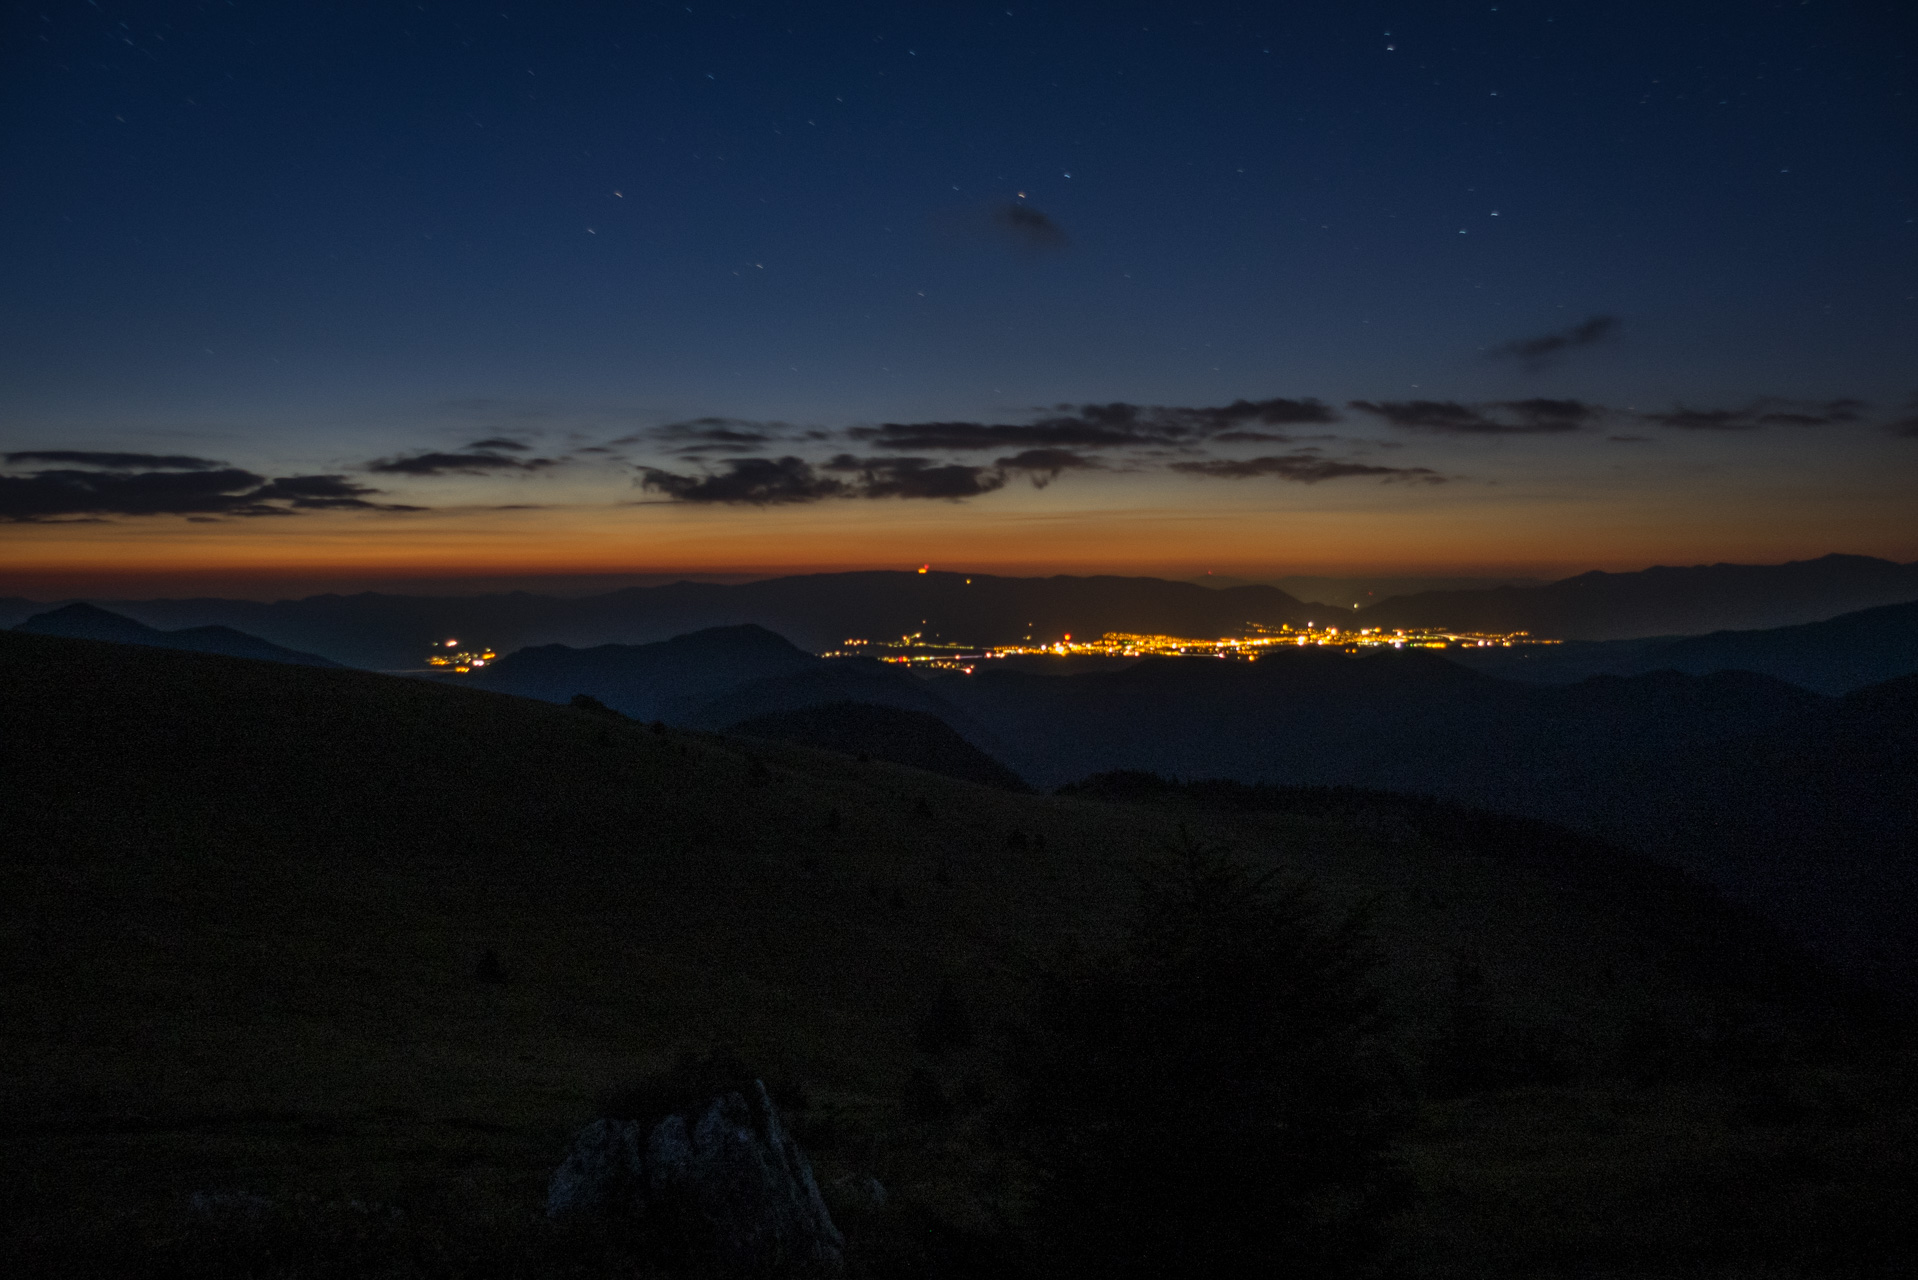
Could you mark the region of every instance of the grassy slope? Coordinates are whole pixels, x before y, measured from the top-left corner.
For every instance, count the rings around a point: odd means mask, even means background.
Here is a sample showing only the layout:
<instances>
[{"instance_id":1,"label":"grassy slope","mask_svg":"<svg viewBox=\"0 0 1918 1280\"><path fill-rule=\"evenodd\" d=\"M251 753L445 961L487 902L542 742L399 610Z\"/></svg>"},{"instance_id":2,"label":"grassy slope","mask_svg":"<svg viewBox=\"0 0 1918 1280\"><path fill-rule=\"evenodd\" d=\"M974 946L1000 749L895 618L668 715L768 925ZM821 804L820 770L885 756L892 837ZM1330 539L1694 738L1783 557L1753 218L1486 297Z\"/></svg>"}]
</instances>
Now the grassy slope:
<instances>
[{"instance_id":1,"label":"grassy slope","mask_svg":"<svg viewBox=\"0 0 1918 1280\"><path fill-rule=\"evenodd\" d=\"M1394 819L1187 812L992 791L894 766L680 731L663 734L575 710L420 682L22 635L0 639L0 1093L0 1190L16 1224L58 1233L61 1214L159 1203L212 1187L409 1201L449 1189L518 1220L533 1209L563 1141L606 1090L718 1038L800 1080L858 1141L822 1142L822 1169L870 1168L906 1194L950 1176L896 1108L913 1057L909 1025L949 974L989 1011L1011 970L1076 935L1108 932L1129 898L1123 865L1181 820L1316 876L1335 903L1374 899L1394 993L1416 1029L1436 1018L1459 950L1482 957L1490 999L1530 1022L1554 1024L1601 1060L1641 1014L1684 1029L1709 1024L1735 997L1696 985L1659 930L1539 869L1425 844ZM1512 1248L1499 1207L1511 1194L1593 1200L1559 1187L1566 1150L1584 1129L1508 1125L1472 1100L1435 1110L1434 1146L1420 1149L1438 1219L1410 1229L1460 1258ZM500 987L473 978L485 948L498 949L511 980ZM1013 828L1045 837L1012 849Z\"/></svg>"}]
</instances>

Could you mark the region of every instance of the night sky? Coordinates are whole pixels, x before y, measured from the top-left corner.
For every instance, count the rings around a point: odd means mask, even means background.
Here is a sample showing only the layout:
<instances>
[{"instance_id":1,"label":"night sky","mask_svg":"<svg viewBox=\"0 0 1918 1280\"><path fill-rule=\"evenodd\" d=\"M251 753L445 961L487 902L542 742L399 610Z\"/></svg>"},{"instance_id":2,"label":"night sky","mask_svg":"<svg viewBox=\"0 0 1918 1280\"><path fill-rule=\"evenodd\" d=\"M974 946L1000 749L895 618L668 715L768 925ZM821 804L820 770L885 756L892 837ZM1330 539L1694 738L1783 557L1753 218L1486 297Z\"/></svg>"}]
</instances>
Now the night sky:
<instances>
[{"instance_id":1,"label":"night sky","mask_svg":"<svg viewBox=\"0 0 1918 1280\"><path fill-rule=\"evenodd\" d=\"M1288 573L1543 573L1852 552L1918 560L1918 6L1900 2L1133 5L155 4L52 0L5 6L0 85L0 593L209 585L232 591L440 576L781 571L881 566L1268 577Z\"/></svg>"}]
</instances>

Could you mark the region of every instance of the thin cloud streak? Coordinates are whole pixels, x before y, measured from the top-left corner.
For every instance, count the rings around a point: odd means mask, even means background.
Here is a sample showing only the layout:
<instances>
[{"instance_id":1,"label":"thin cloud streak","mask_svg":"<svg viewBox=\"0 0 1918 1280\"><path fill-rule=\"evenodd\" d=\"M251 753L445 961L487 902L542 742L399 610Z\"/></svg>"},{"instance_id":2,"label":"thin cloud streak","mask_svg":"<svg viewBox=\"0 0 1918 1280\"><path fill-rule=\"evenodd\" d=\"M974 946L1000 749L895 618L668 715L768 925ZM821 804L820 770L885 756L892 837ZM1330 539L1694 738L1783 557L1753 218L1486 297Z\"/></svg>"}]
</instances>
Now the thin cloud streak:
<instances>
[{"instance_id":1,"label":"thin cloud streak","mask_svg":"<svg viewBox=\"0 0 1918 1280\"><path fill-rule=\"evenodd\" d=\"M1533 371L1550 367L1572 351L1613 340L1622 329L1622 320L1612 315L1596 315L1566 329L1501 344L1487 353L1490 359L1514 359Z\"/></svg>"}]
</instances>

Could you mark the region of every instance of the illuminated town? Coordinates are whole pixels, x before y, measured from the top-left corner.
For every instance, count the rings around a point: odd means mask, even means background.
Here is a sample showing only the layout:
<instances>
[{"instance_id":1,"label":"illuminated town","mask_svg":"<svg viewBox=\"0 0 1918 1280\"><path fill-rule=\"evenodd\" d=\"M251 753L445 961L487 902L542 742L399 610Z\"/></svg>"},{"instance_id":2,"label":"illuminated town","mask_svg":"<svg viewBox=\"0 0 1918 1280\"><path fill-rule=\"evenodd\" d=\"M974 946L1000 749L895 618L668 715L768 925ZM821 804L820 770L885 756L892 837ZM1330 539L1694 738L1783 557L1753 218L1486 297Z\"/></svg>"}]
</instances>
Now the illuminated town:
<instances>
[{"instance_id":1,"label":"illuminated town","mask_svg":"<svg viewBox=\"0 0 1918 1280\"><path fill-rule=\"evenodd\" d=\"M435 647L435 652L426 658L427 666L449 669L453 672L463 674L485 666L497 657L496 653L489 648L458 649L459 640L449 639ZM455 650L448 653L442 650Z\"/></svg>"},{"instance_id":2,"label":"illuminated town","mask_svg":"<svg viewBox=\"0 0 1918 1280\"><path fill-rule=\"evenodd\" d=\"M1206 657L1252 661L1269 653L1303 647L1329 648L1353 654L1376 649L1456 649L1556 645L1558 640L1532 637L1528 632L1488 633L1425 629L1407 629L1319 627L1309 622L1305 627L1248 625L1246 635L1207 639L1152 634L1111 632L1089 640L1074 640L1069 632L1058 641L987 647L951 644L914 633L891 640L848 639L839 649L821 655L827 657L865 656L896 665L972 673L979 664L1015 657Z\"/></svg>"}]
</instances>

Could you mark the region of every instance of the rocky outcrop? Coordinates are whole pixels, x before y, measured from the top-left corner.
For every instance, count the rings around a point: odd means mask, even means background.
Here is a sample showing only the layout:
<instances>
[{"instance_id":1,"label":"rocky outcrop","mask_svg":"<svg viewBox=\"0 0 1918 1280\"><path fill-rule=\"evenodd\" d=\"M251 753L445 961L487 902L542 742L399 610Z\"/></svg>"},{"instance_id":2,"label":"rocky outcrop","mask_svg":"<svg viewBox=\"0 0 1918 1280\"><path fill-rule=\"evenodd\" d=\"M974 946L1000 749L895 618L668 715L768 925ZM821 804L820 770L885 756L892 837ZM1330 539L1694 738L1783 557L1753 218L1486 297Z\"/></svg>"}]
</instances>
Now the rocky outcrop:
<instances>
[{"instance_id":1,"label":"rocky outcrop","mask_svg":"<svg viewBox=\"0 0 1918 1280\"><path fill-rule=\"evenodd\" d=\"M729 1277L835 1277L843 1274L843 1239L831 1220L804 1153L785 1128L762 1083L755 1081L748 1091L726 1093L648 1124L632 1120L598 1119L579 1132L549 1187L548 1216L557 1220L594 1216L628 1218L643 1224L672 1252L698 1272Z\"/></svg>"},{"instance_id":2,"label":"rocky outcrop","mask_svg":"<svg viewBox=\"0 0 1918 1280\"><path fill-rule=\"evenodd\" d=\"M554 1220L586 1217L637 1214L643 1211L645 1186L639 1126L634 1122L601 1118L592 1122L577 1135L549 1185L547 1213Z\"/></svg>"}]
</instances>

